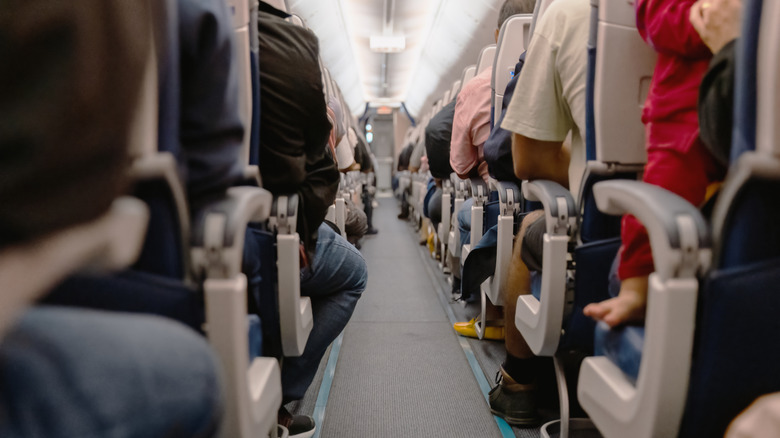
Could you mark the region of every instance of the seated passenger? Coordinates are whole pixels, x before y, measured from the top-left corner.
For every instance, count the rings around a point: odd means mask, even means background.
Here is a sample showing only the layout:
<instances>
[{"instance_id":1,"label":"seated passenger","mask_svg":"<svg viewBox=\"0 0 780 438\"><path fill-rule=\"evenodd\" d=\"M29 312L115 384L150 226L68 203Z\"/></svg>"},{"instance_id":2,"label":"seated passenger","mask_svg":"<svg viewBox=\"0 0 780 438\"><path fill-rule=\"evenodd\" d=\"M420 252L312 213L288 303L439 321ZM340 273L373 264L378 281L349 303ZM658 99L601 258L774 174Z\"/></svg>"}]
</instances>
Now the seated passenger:
<instances>
[{"instance_id":1,"label":"seated passenger","mask_svg":"<svg viewBox=\"0 0 780 438\"><path fill-rule=\"evenodd\" d=\"M694 205L703 205L709 184L723 179L724 169L700 141L698 135L699 127L696 108L699 87L712 55L688 19L695 0L640 0L637 5L637 26L641 35L658 53L654 75L643 113L643 121L646 126L647 161L642 181L660 186L682 197ZM623 218L621 233L622 245L619 255L618 277L622 280L618 297L585 306L584 313L611 326L643 321L646 307L649 275L654 269L649 239L646 231L635 217L628 215Z\"/></svg>"},{"instance_id":2,"label":"seated passenger","mask_svg":"<svg viewBox=\"0 0 780 438\"><path fill-rule=\"evenodd\" d=\"M703 143L722 166L727 167L729 162L732 138L736 41L740 34L741 20L741 0L716 0L708 2L698 1L691 7L690 19L691 23L714 56L702 81L699 91L698 111L700 126L700 137ZM705 8L705 4L710 6Z\"/></svg>"},{"instance_id":3,"label":"seated passenger","mask_svg":"<svg viewBox=\"0 0 780 438\"><path fill-rule=\"evenodd\" d=\"M10 262L8 252L101 216L124 187L129 170L128 139L150 45L149 12L145 2L136 3L108 0L76 0L67 2L30 1L5 3L0 13L0 90L4 97L0 107L0 206L0 264ZM158 318L38 305L21 316L0 339L0 437L209 437L217 434L222 409L218 365L204 338L178 324Z\"/></svg>"},{"instance_id":4,"label":"seated passenger","mask_svg":"<svg viewBox=\"0 0 780 438\"><path fill-rule=\"evenodd\" d=\"M331 228L323 222L328 208L334 201L339 182L339 174L328 147L328 139L331 129L328 120L318 59L318 40L310 30L285 22L283 13L261 2L259 17L261 108L260 157L259 164L265 187L274 194L297 193L300 199L297 228L304 246L308 264L302 267L300 288L301 294L312 298L314 325L303 354L299 357L285 358L282 370L282 383L285 402L301 399L312 381L326 349L345 327L366 284L367 278L366 264L359 252ZM309 431L314 427L312 419L301 419L299 415L295 420L308 421ZM291 420L285 411L282 420Z\"/></svg>"},{"instance_id":5,"label":"seated passenger","mask_svg":"<svg viewBox=\"0 0 780 438\"><path fill-rule=\"evenodd\" d=\"M514 133L512 141L512 158L516 177L522 180L546 179L556 181L577 194L584 168L585 152L583 136L585 132L585 95L587 60L586 44L588 40L590 5L588 0L556 0L549 7L536 25L535 33L526 54L526 62L501 126ZM541 361L535 357L514 324L506 324L505 344L507 355L501 367L498 385L491 390L489 397L491 411L513 425L526 426L537 424L535 384L540 373ZM527 239L544 233L544 212L538 211L530 214L524 218L513 249L511 267L504 292L504 313L506 321L514 321L518 295L530 293L530 273L526 261L541 260L541 239ZM571 152L564 145L564 139L571 134Z\"/></svg>"},{"instance_id":6,"label":"seated passenger","mask_svg":"<svg viewBox=\"0 0 780 438\"><path fill-rule=\"evenodd\" d=\"M409 167L411 156L414 150L414 143L409 143L399 153L396 171L400 172L409 170ZM401 211L398 216L398 219L407 219L409 216L409 206L407 198L408 194L408 189L400 194L401 198ZM394 191L398 189L399 181L398 176L394 174L393 181L393 185Z\"/></svg>"},{"instance_id":7,"label":"seated passenger","mask_svg":"<svg viewBox=\"0 0 780 438\"><path fill-rule=\"evenodd\" d=\"M426 207L431 221L436 229L441 221L442 213L442 181L449 179L453 170L450 164L450 148L456 100L455 98L432 117L425 131L425 146L429 164L429 168L435 182L435 191L431 196Z\"/></svg>"},{"instance_id":8,"label":"seated passenger","mask_svg":"<svg viewBox=\"0 0 780 438\"><path fill-rule=\"evenodd\" d=\"M450 164L457 175L462 178L479 175L486 183L489 181L488 166L484 159L483 145L488 140L491 129L490 124L492 91L491 87L492 65L464 84L458 96L454 114L450 155ZM531 0L506 0L501 7L494 38L497 42L501 27L506 20L513 15L520 14L528 14L533 12L535 1ZM474 201L470 198L464 202L457 216L462 246L469 241L471 228L471 208Z\"/></svg>"}]
</instances>

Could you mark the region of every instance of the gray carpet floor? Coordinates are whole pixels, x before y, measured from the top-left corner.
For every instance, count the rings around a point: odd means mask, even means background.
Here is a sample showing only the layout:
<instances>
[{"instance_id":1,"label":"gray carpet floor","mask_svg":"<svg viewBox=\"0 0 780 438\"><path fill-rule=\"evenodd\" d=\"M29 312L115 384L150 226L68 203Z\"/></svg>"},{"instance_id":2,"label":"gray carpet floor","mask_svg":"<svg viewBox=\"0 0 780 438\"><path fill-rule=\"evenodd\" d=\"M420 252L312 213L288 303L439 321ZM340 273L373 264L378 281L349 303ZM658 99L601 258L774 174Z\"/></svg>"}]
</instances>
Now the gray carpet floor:
<instances>
[{"instance_id":1,"label":"gray carpet floor","mask_svg":"<svg viewBox=\"0 0 780 438\"><path fill-rule=\"evenodd\" d=\"M449 287L437 264L418 244L416 234L409 223L395 218L398 208L395 199L384 198L375 213L374 224L380 234L364 238L361 250L368 264L369 283L345 331L323 421L318 427L321 438L426 436L448 438L500 437L501 433L480 389L448 317L448 307L457 320L467 320L478 314L478 305L464 305L449 302ZM495 372L505 356L502 342L469 340L469 344L488 381L492 385ZM323 359L318 373L305 398L288 406L292 412L312 415L330 350ZM540 437L539 429L513 428L516 437Z\"/></svg>"}]
</instances>

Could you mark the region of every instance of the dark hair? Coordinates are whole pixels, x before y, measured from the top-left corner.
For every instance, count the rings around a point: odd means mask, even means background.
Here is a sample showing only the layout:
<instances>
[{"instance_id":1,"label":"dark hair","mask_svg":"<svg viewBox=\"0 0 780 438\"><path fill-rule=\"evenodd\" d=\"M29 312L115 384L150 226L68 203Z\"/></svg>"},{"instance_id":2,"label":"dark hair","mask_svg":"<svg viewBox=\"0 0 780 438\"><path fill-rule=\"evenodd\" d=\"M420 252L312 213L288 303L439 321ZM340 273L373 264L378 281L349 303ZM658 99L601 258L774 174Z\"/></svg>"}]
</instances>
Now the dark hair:
<instances>
[{"instance_id":1,"label":"dark hair","mask_svg":"<svg viewBox=\"0 0 780 438\"><path fill-rule=\"evenodd\" d=\"M506 0L502 6L499 13L497 27L500 29L504 22L510 17L517 14L529 14L533 13L535 2L535 0Z\"/></svg>"}]
</instances>

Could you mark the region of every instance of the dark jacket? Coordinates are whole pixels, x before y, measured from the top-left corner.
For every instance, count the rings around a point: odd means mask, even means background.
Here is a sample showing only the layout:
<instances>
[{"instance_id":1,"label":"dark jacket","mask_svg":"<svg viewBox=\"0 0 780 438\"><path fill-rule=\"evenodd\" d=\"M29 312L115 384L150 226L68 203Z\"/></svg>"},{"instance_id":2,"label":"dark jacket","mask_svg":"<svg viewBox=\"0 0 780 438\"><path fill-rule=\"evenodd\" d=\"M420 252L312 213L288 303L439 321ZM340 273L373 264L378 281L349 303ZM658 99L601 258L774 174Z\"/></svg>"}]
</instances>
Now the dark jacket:
<instances>
[{"instance_id":1,"label":"dark jacket","mask_svg":"<svg viewBox=\"0 0 780 438\"><path fill-rule=\"evenodd\" d=\"M456 99L454 99L442 108L430 121L425 130L425 144L431 175L435 178L444 179L448 179L453 170L450 164L450 147Z\"/></svg>"},{"instance_id":2,"label":"dark jacket","mask_svg":"<svg viewBox=\"0 0 780 438\"><path fill-rule=\"evenodd\" d=\"M511 151L512 133L500 127L505 115L507 107L513 96L516 84L525 61L525 53L522 53L515 68L514 75L507 85L502 102L502 106L500 116L496 122L490 135L483 147L484 157L488 165L489 174L494 178L500 181L508 181L517 183L519 185L521 181L515 177Z\"/></svg>"},{"instance_id":3,"label":"dark jacket","mask_svg":"<svg viewBox=\"0 0 780 438\"><path fill-rule=\"evenodd\" d=\"M287 22L275 14L259 11L258 20L260 55L261 116L259 166L265 188L275 195L294 193L299 194L298 231L309 254L313 254L319 225L323 222L329 206L334 202L340 179L340 175L333 159L326 153L331 126L328 120L322 80L318 59L319 48L316 36L310 31Z\"/></svg>"},{"instance_id":4,"label":"dark jacket","mask_svg":"<svg viewBox=\"0 0 780 438\"><path fill-rule=\"evenodd\" d=\"M728 166L730 156L733 120L735 64L735 49L736 45L734 40L723 47L711 60L709 68L702 81L700 88L698 107L700 127L700 136L704 144L722 166Z\"/></svg>"}]
</instances>

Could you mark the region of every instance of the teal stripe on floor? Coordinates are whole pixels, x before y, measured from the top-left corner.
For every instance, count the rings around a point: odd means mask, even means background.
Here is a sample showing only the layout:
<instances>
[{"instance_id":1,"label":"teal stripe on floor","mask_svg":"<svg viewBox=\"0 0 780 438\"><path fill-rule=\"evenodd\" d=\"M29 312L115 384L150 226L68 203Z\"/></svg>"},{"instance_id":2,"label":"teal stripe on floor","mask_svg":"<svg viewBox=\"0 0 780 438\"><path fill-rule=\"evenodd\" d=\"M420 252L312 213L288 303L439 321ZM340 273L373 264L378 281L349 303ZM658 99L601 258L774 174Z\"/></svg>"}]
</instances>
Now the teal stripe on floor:
<instances>
[{"instance_id":1,"label":"teal stripe on floor","mask_svg":"<svg viewBox=\"0 0 780 438\"><path fill-rule=\"evenodd\" d=\"M330 394L339 354L343 339L343 331L333 343L328 360L321 385L320 386L313 415L316 427L315 433L312 438L319 438L321 433L325 415L325 411Z\"/></svg>"}]
</instances>

